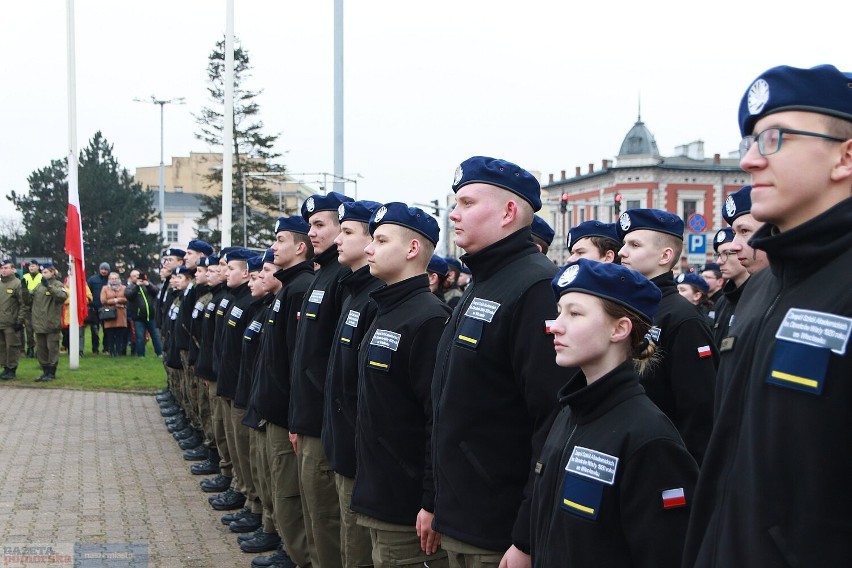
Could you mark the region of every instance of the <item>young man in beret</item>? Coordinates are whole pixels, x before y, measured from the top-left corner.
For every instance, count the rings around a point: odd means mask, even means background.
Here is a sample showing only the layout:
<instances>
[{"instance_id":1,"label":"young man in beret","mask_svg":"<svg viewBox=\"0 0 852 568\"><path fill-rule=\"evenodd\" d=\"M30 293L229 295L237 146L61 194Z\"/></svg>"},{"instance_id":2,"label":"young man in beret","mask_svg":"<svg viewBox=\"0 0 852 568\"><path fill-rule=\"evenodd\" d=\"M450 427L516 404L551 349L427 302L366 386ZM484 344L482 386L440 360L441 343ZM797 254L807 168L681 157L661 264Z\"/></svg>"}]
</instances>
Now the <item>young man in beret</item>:
<instances>
[{"instance_id":1,"label":"young man in beret","mask_svg":"<svg viewBox=\"0 0 852 568\"><path fill-rule=\"evenodd\" d=\"M304 298L297 333L291 379L291 392L289 414L290 433L299 465L299 479L303 501L305 521L312 561L322 568L337 566L341 564L340 511L334 475L329 465L321 439L323 418L325 380L334 332L342 307L343 298L338 281L351 269L340 264L334 240L340 232L338 210L341 203L353 201L350 197L334 192L310 197L302 204L302 215L311 227L308 234L314 250L314 261L319 266L314 279Z\"/></svg>"},{"instance_id":2,"label":"young man in beret","mask_svg":"<svg viewBox=\"0 0 852 568\"><path fill-rule=\"evenodd\" d=\"M757 220L751 213L751 186L747 185L728 196L723 206L722 217L732 228L735 234L732 249L741 265L747 270L749 274L754 274L768 267L769 263L766 252L752 247L748 242L756 231L762 226L763 222Z\"/></svg>"},{"instance_id":3,"label":"young man in beret","mask_svg":"<svg viewBox=\"0 0 852 568\"><path fill-rule=\"evenodd\" d=\"M369 294L378 309L361 342L357 360L359 370L357 417L357 474L352 492L351 509L359 514L358 522L369 529L372 542L372 565L378 568L398 566L398 559L407 559L404 564L440 568L448 566L446 554L440 547L441 535L432 528L435 496L431 465L432 407L431 390L437 344L451 310L430 291L426 269L439 237L439 229L435 219L420 209L396 201L380 207L370 219L371 242L365 249L371 274L386 284Z\"/></svg>"},{"instance_id":4,"label":"young man in beret","mask_svg":"<svg viewBox=\"0 0 852 568\"><path fill-rule=\"evenodd\" d=\"M276 532L282 543L274 554L253 559L253 566L287 566L288 561L309 568L312 564L308 546L298 478L298 464L289 436L290 380L298 322L304 296L314 277L313 262L313 249L308 234L310 227L301 215L278 218L274 228L275 240L270 248L273 254L273 263L264 263L264 270L275 267L274 277L282 284L269 308L261 336L253 387L248 410L266 423L266 461L269 465L271 500ZM240 544L244 551L266 549L262 545L272 537L265 532L251 540Z\"/></svg>"},{"instance_id":5,"label":"young man in beret","mask_svg":"<svg viewBox=\"0 0 852 568\"><path fill-rule=\"evenodd\" d=\"M447 277L449 270L449 264L443 256L433 254L427 266L427 274L429 278L429 290L443 301L443 296L442 292L443 284Z\"/></svg>"},{"instance_id":6,"label":"young man in beret","mask_svg":"<svg viewBox=\"0 0 852 568\"><path fill-rule=\"evenodd\" d=\"M623 265L635 270L656 284L663 294L650 336L659 347L661 362L642 379L642 384L651 400L672 420L697 463L701 464L712 427L714 388L718 354L708 321L693 305L679 294L672 269L679 262L683 244L684 223L678 216L667 211L655 209L631 209L621 214L616 229L624 244L619 253Z\"/></svg>"},{"instance_id":7,"label":"young man in beret","mask_svg":"<svg viewBox=\"0 0 852 568\"><path fill-rule=\"evenodd\" d=\"M339 263L348 267L352 271L340 278L339 284L344 298L341 311L333 337L325 381L322 439L330 467L334 470L341 516L341 553L344 568L353 568L372 564L372 547L369 530L357 524L356 515L350 508L350 504L356 469L355 442L355 428L358 400L358 356L360 343L376 312L375 304L370 298L370 294L384 283L371 275L365 248L372 242L368 226L371 215L381 207L381 203L370 201L355 201L340 204L338 211L340 231L335 240Z\"/></svg>"},{"instance_id":8,"label":"young man in beret","mask_svg":"<svg viewBox=\"0 0 852 568\"><path fill-rule=\"evenodd\" d=\"M544 219L537 215L535 215L531 224L531 231L533 240L541 252L546 255L553 240L556 232L553 229Z\"/></svg>"},{"instance_id":9,"label":"young man in beret","mask_svg":"<svg viewBox=\"0 0 852 568\"><path fill-rule=\"evenodd\" d=\"M586 258L600 262L612 262L620 264L620 258L617 253L622 246L614 223L605 223L595 220L590 220L570 229L567 239L567 246L569 254L568 262L575 262L580 258Z\"/></svg>"},{"instance_id":10,"label":"young man in beret","mask_svg":"<svg viewBox=\"0 0 852 568\"><path fill-rule=\"evenodd\" d=\"M528 171L506 160L478 156L467 159L457 168L452 186L458 202L451 215L457 245L467 252L461 259L472 271L472 281L445 328L438 347L433 384L434 423L433 456L436 497L433 528L442 534L442 548L447 550L450 566L495 565L503 559L511 566L529 561L529 493L534 463L550 426L558 390L571 375L555 363L552 338L545 325L557 315L549 283L558 269L533 243L530 226L535 212L541 208L540 184Z\"/></svg>"},{"instance_id":11,"label":"young man in beret","mask_svg":"<svg viewBox=\"0 0 852 568\"><path fill-rule=\"evenodd\" d=\"M443 301L452 308L456 306L464 293L459 281L462 275L462 263L457 259L451 256L446 256L445 260L448 264L446 276L443 280L441 290L440 290Z\"/></svg>"},{"instance_id":12,"label":"young man in beret","mask_svg":"<svg viewBox=\"0 0 852 568\"><path fill-rule=\"evenodd\" d=\"M739 298L750 275L736 258L733 248L734 232L730 227L724 227L717 232L713 240L713 245L717 263L725 283L722 289L723 294L714 305L713 324L713 334L716 345L721 349L723 340L727 336ZM720 382L717 375L717 388Z\"/></svg>"},{"instance_id":13,"label":"young man in beret","mask_svg":"<svg viewBox=\"0 0 852 568\"><path fill-rule=\"evenodd\" d=\"M736 310L735 344L722 354L720 376L727 375L731 384L723 396L694 499L683 564L687 567L724 566L844 566L852 556L852 527L850 523L852 452L849 435L852 430L852 357L848 340L852 331L852 298L848 278L852 257L852 75L824 64L807 70L784 66L767 70L750 85L739 106L741 168L752 175L751 213L762 225L749 240L752 247L767 253L769 268L751 276Z\"/></svg>"}]
</instances>

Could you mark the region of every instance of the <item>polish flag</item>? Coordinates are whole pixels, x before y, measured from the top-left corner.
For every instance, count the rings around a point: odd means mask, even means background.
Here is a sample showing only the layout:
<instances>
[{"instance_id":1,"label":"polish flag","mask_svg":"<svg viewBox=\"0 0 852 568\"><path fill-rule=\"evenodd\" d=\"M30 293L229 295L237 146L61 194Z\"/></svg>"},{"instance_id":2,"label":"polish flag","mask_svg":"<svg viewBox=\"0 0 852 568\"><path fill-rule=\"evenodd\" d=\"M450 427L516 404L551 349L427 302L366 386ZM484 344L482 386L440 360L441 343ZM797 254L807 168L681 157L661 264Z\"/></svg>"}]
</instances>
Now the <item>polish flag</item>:
<instances>
[{"instance_id":1,"label":"polish flag","mask_svg":"<svg viewBox=\"0 0 852 568\"><path fill-rule=\"evenodd\" d=\"M82 325L88 313L86 291L86 280L84 268L84 261L82 227L79 199L79 193L76 181L76 172L69 171L69 186L65 243L65 251L72 259L74 265L75 287L77 303L77 325ZM69 170L76 169L76 160L69 160Z\"/></svg>"},{"instance_id":2,"label":"polish flag","mask_svg":"<svg viewBox=\"0 0 852 568\"><path fill-rule=\"evenodd\" d=\"M700 358L704 358L711 357L712 353L711 349L709 345L704 345L706 346L699 347L697 350L698 355Z\"/></svg>"},{"instance_id":3,"label":"polish flag","mask_svg":"<svg viewBox=\"0 0 852 568\"><path fill-rule=\"evenodd\" d=\"M555 320L545 320L545 333L548 334L552 334L552 326L555 322Z\"/></svg>"},{"instance_id":4,"label":"polish flag","mask_svg":"<svg viewBox=\"0 0 852 568\"><path fill-rule=\"evenodd\" d=\"M666 509L681 507L686 506L686 500L683 488L677 488L662 491L662 500L663 508Z\"/></svg>"}]
</instances>

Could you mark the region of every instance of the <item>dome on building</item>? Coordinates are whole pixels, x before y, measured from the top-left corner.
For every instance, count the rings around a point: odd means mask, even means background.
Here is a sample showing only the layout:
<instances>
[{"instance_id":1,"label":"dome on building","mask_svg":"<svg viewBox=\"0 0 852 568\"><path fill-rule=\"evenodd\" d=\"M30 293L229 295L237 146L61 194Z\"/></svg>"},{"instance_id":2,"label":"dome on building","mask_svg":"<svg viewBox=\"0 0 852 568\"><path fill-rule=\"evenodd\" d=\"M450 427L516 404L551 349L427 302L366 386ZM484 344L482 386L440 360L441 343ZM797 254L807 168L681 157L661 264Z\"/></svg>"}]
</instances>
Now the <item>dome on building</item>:
<instances>
[{"instance_id":1,"label":"dome on building","mask_svg":"<svg viewBox=\"0 0 852 568\"><path fill-rule=\"evenodd\" d=\"M618 155L619 157L630 156L660 156L660 154L654 137L642 121L640 117L627 134L622 144Z\"/></svg>"}]
</instances>

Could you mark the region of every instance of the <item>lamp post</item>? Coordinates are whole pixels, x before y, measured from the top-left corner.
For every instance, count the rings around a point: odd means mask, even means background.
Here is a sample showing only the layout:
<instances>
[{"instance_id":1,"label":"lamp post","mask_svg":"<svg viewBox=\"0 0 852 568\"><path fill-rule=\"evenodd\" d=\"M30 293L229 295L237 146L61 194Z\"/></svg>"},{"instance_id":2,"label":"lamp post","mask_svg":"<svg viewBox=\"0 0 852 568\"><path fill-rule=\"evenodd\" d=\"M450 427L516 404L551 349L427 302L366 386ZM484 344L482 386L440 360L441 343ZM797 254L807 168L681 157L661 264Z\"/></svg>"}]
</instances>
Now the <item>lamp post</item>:
<instances>
[{"instance_id":1,"label":"lamp post","mask_svg":"<svg viewBox=\"0 0 852 568\"><path fill-rule=\"evenodd\" d=\"M159 232L164 244L166 241L166 237L164 219L164 209L165 205L164 190L164 116L164 106L167 104L184 104L184 97L179 97L171 99L158 99L152 95L150 102L160 106L160 153L159 176L159 208L160 212L159 227ZM132 99L137 102L149 102L149 101L137 98Z\"/></svg>"}]
</instances>

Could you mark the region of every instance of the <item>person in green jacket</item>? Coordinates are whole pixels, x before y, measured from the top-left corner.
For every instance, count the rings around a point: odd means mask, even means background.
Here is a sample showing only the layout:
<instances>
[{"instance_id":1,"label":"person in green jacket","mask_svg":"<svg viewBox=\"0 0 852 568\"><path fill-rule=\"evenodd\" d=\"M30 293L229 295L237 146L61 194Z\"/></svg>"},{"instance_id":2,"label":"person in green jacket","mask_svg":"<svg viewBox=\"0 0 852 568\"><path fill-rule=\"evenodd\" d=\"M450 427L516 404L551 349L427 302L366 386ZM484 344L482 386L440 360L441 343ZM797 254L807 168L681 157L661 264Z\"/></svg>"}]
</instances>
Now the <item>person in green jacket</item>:
<instances>
[{"instance_id":1,"label":"person in green jacket","mask_svg":"<svg viewBox=\"0 0 852 568\"><path fill-rule=\"evenodd\" d=\"M30 297L32 321L36 344L36 356L43 370L43 374L34 380L41 382L54 380L59 357L59 348L61 333L61 318L64 302L68 294L62 283L57 277L57 271L49 261L42 265L42 281L30 291Z\"/></svg>"},{"instance_id":2,"label":"person in green jacket","mask_svg":"<svg viewBox=\"0 0 852 568\"><path fill-rule=\"evenodd\" d=\"M15 379L20 353L21 344L20 333L24 326L29 312L29 307L24 297L25 293L20 280L17 276L13 262L5 258L0 265L0 364L4 368L0 379L5 380Z\"/></svg>"}]
</instances>

